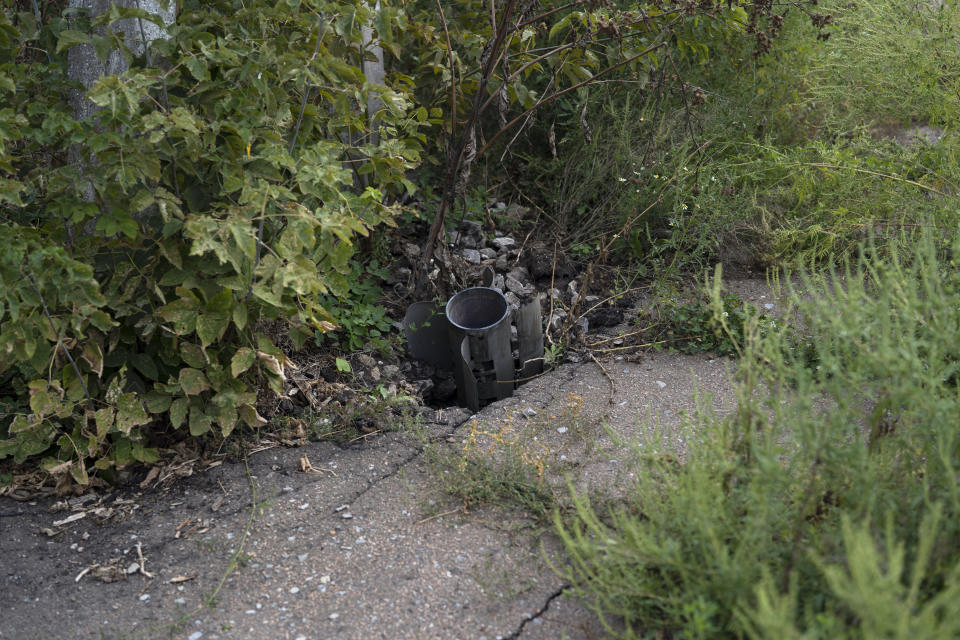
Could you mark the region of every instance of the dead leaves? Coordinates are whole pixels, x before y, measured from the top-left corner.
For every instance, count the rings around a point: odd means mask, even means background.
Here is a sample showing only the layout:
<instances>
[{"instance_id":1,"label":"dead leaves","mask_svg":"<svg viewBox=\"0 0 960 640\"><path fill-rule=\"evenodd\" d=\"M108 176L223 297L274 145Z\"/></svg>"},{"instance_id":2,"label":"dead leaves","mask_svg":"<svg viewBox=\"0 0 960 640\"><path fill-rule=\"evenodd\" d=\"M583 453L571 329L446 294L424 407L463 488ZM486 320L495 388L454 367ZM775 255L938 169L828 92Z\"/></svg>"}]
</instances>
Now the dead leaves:
<instances>
[{"instance_id":1,"label":"dead leaves","mask_svg":"<svg viewBox=\"0 0 960 640\"><path fill-rule=\"evenodd\" d=\"M121 521L141 506L133 500L121 498L116 498L111 501L109 496L99 496L92 492L79 497L56 502L49 508L53 512L71 511L71 514L52 522L50 528L43 528L39 531L50 537L58 535L64 531L65 526L90 516L100 524L110 521Z\"/></svg>"}]
</instances>

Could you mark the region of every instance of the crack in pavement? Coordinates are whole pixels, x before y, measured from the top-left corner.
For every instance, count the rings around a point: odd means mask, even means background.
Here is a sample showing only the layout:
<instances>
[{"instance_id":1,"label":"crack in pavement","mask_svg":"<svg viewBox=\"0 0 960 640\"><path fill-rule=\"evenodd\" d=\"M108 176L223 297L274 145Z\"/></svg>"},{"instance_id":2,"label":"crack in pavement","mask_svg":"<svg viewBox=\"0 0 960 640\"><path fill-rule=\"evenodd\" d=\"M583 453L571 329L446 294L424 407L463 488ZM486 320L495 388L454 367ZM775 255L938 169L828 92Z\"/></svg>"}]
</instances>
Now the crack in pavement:
<instances>
[{"instance_id":1,"label":"crack in pavement","mask_svg":"<svg viewBox=\"0 0 960 640\"><path fill-rule=\"evenodd\" d=\"M564 583L559 588L549 595L544 604L536 613L522 621L519 626L514 632L507 636L503 636L503 640L518 640L523 632L527 624L543 616L548 610L552 602L566 592L570 588L571 584Z\"/></svg>"}]
</instances>

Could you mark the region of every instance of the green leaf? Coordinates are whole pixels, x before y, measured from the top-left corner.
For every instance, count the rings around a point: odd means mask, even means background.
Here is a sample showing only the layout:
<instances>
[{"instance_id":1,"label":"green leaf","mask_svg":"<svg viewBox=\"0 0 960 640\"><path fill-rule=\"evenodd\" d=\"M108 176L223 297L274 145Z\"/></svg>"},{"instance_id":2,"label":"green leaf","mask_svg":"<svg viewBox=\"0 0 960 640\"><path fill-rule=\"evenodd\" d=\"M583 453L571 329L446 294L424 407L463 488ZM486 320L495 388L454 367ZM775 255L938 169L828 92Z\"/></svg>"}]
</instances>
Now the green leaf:
<instances>
[{"instance_id":1,"label":"green leaf","mask_svg":"<svg viewBox=\"0 0 960 640\"><path fill-rule=\"evenodd\" d=\"M181 358L191 367L198 368L202 368L206 366L207 360L201 347L191 342L181 342L179 350Z\"/></svg>"},{"instance_id":2,"label":"green leaf","mask_svg":"<svg viewBox=\"0 0 960 640\"><path fill-rule=\"evenodd\" d=\"M114 423L115 410L111 407L106 407L95 411L95 419L98 435L102 437L109 433Z\"/></svg>"},{"instance_id":3,"label":"green leaf","mask_svg":"<svg viewBox=\"0 0 960 640\"><path fill-rule=\"evenodd\" d=\"M149 391L144 397L148 411L152 414L160 414L166 412L171 408L172 398L169 394L159 391Z\"/></svg>"},{"instance_id":4,"label":"green leaf","mask_svg":"<svg viewBox=\"0 0 960 640\"><path fill-rule=\"evenodd\" d=\"M247 308L246 303L240 302L232 309L232 318L235 325L241 331L247 326Z\"/></svg>"},{"instance_id":5,"label":"green leaf","mask_svg":"<svg viewBox=\"0 0 960 640\"><path fill-rule=\"evenodd\" d=\"M238 408L240 419L244 421L250 428L258 428L266 425L267 421L256 411L255 407L250 404L243 404Z\"/></svg>"},{"instance_id":6,"label":"green leaf","mask_svg":"<svg viewBox=\"0 0 960 640\"><path fill-rule=\"evenodd\" d=\"M233 377L237 377L251 367L256 359L256 355L255 350L245 347L238 350L234 355L231 361L231 373Z\"/></svg>"},{"instance_id":7,"label":"green leaf","mask_svg":"<svg viewBox=\"0 0 960 640\"><path fill-rule=\"evenodd\" d=\"M342 358L338 357L336 359L336 367L338 371L347 373L351 372L351 366L348 361Z\"/></svg>"},{"instance_id":8,"label":"green leaf","mask_svg":"<svg viewBox=\"0 0 960 640\"><path fill-rule=\"evenodd\" d=\"M210 388L209 382L203 372L197 369L191 368L185 368L180 370L179 379L181 387L186 395L197 395Z\"/></svg>"},{"instance_id":9,"label":"green leaf","mask_svg":"<svg viewBox=\"0 0 960 640\"><path fill-rule=\"evenodd\" d=\"M194 407L190 411L189 426L190 434L195 437L203 435L210 431L212 422L211 418L198 408Z\"/></svg>"},{"instance_id":10,"label":"green leaf","mask_svg":"<svg viewBox=\"0 0 960 640\"><path fill-rule=\"evenodd\" d=\"M190 57L185 60L184 63L187 68L196 80L203 82L210 80L210 75L206 60L198 57Z\"/></svg>"},{"instance_id":11,"label":"green leaf","mask_svg":"<svg viewBox=\"0 0 960 640\"><path fill-rule=\"evenodd\" d=\"M89 478L85 464L82 460L79 460L70 465L70 473L76 482L81 485L85 485L89 484Z\"/></svg>"},{"instance_id":12,"label":"green leaf","mask_svg":"<svg viewBox=\"0 0 960 640\"><path fill-rule=\"evenodd\" d=\"M63 50L78 45L87 44L91 42L91 39L89 35L80 31L67 29L60 32L55 52L59 53Z\"/></svg>"},{"instance_id":13,"label":"green leaf","mask_svg":"<svg viewBox=\"0 0 960 640\"><path fill-rule=\"evenodd\" d=\"M146 354L140 353L136 353L129 356L129 361L133 367L150 380L159 381L159 372L153 358Z\"/></svg>"},{"instance_id":14,"label":"green leaf","mask_svg":"<svg viewBox=\"0 0 960 640\"><path fill-rule=\"evenodd\" d=\"M172 402L169 410L170 420L173 427L177 429L182 425L186 417L189 404L187 398L178 398Z\"/></svg>"},{"instance_id":15,"label":"green leaf","mask_svg":"<svg viewBox=\"0 0 960 640\"><path fill-rule=\"evenodd\" d=\"M197 334L201 341L203 347L208 346L221 338L229 325L230 319L230 315L224 312L210 312L200 315L197 319L196 328Z\"/></svg>"},{"instance_id":16,"label":"green leaf","mask_svg":"<svg viewBox=\"0 0 960 640\"><path fill-rule=\"evenodd\" d=\"M134 442L132 445L132 455L134 459L140 462L149 463L158 461L160 457L156 448L148 447L144 447L140 442Z\"/></svg>"},{"instance_id":17,"label":"green leaf","mask_svg":"<svg viewBox=\"0 0 960 640\"><path fill-rule=\"evenodd\" d=\"M123 393L117 400L117 409L116 424L118 429L125 434L129 434L133 427L150 422L150 418L135 393Z\"/></svg>"},{"instance_id":18,"label":"green leaf","mask_svg":"<svg viewBox=\"0 0 960 640\"><path fill-rule=\"evenodd\" d=\"M55 412L59 404L55 397L46 390L42 390L32 394L29 402L31 409L34 413L41 417Z\"/></svg>"}]
</instances>

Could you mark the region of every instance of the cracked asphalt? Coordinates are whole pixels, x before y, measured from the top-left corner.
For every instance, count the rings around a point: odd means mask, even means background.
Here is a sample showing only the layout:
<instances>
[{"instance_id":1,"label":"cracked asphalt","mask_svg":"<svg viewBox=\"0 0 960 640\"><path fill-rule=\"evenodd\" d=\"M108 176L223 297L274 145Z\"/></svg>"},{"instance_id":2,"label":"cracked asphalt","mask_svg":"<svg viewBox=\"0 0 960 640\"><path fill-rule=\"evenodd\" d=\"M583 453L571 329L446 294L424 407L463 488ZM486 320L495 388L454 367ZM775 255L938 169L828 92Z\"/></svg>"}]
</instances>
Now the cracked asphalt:
<instances>
[{"instance_id":1,"label":"cracked asphalt","mask_svg":"<svg viewBox=\"0 0 960 640\"><path fill-rule=\"evenodd\" d=\"M0 498L0 640L138 638L293 640L352 638L587 640L604 637L604 626L584 605L567 594L564 580L549 567L563 564L562 548L551 532L529 526L522 514L487 506L465 513L442 502L438 488L443 480L424 454L422 441L407 433L392 431L346 447L322 441L298 448L273 448L251 455L246 463L225 463L184 479L164 490L119 493L113 497L131 501L126 518L99 524L93 515L61 525L57 536L43 533L66 514L51 512L52 499L26 503ZM679 427L698 406L722 413L733 409L730 360L653 352L635 361L613 359L564 365L521 387L512 397L489 406L473 417L463 408L438 412L424 430L456 452L471 431L498 430L508 423L542 451L551 482L601 490L614 497L628 485L632 472L625 442L682 456L688 445ZM122 578L106 583L83 571L94 564L111 565ZM747 300L759 301L767 289L751 285L738 292ZM306 454L317 473L300 473L299 459ZM138 548L146 560L139 572Z\"/></svg>"}]
</instances>

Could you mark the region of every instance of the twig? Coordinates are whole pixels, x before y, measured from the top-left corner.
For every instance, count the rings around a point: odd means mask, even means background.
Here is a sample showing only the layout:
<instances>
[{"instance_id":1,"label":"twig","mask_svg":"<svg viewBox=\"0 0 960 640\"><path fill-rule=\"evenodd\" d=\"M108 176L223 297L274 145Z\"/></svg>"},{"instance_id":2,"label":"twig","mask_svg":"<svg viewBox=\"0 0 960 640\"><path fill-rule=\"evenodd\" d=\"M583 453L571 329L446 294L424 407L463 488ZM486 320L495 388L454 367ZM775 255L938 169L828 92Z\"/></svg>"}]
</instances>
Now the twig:
<instances>
[{"instance_id":1,"label":"twig","mask_svg":"<svg viewBox=\"0 0 960 640\"><path fill-rule=\"evenodd\" d=\"M148 572L145 568L145 560L142 551L141 543L139 541L136 548L139 562L139 572L148 578L154 578L154 574ZM144 589L145 590L149 587L149 583Z\"/></svg>"},{"instance_id":2,"label":"twig","mask_svg":"<svg viewBox=\"0 0 960 640\"><path fill-rule=\"evenodd\" d=\"M456 115L456 75L454 67L454 59L450 37L442 6L440 0L436 0L436 4L439 14L447 45L448 61L450 72L450 138L451 140L455 137Z\"/></svg>"},{"instance_id":3,"label":"twig","mask_svg":"<svg viewBox=\"0 0 960 640\"><path fill-rule=\"evenodd\" d=\"M151 578L146 584L140 591L140 592L136 595L141 596L148 591L151 586L152 586L153 581Z\"/></svg>"},{"instance_id":4,"label":"twig","mask_svg":"<svg viewBox=\"0 0 960 640\"><path fill-rule=\"evenodd\" d=\"M438 518L456 513L460 511L462 507L457 507L451 510L436 514L420 520L414 524L419 525Z\"/></svg>"},{"instance_id":5,"label":"twig","mask_svg":"<svg viewBox=\"0 0 960 640\"><path fill-rule=\"evenodd\" d=\"M507 130L521 120L527 117L529 113L548 103L553 101L566 94L589 84L596 79L622 67L665 46L667 42L660 42L629 58L613 65L599 72L590 78L573 85L554 94L540 101L535 105L522 113L509 122L497 132L477 153L481 155Z\"/></svg>"},{"instance_id":6,"label":"twig","mask_svg":"<svg viewBox=\"0 0 960 640\"><path fill-rule=\"evenodd\" d=\"M75 582L79 582L87 573L100 566L97 563L86 568L79 573L75 578Z\"/></svg>"},{"instance_id":7,"label":"twig","mask_svg":"<svg viewBox=\"0 0 960 640\"><path fill-rule=\"evenodd\" d=\"M633 345L628 345L617 347L606 348L597 350L600 353L608 353L630 349L636 349L674 342L692 340L706 337L707 333L701 335L677 338L655 341L648 343Z\"/></svg>"},{"instance_id":8,"label":"twig","mask_svg":"<svg viewBox=\"0 0 960 640\"><path fill-rule=\"evenodd\" d=\"M610 387L610 392L609 403L613 405L615 393L615 384L613 379L608 372L604 366L600 362L592 353L588 352L588 354L591 359L601 370L608 380Z\"/></svg>"},{"instance_id":9,"label":"twig","mask_svg":"<svg viewBox=\"0 0 960 640\"><path fill-rule=\"evenodd\" d=\"M592 348L619 339L623 339L644 333L655 326L655 324L652 324L642 329L624 334L613 336L587 345Z\"/></svg>"},{"instance_id":10,"label":"twig","mask_svg":"<svg viewBox=\"0 0 960 640\"><path fill-rule=\"evenodd\" d=\"M548 314L546 335L551 345L555 344L551 336L549 329L553 318L554 304L554 297L551 292L555 289L555 275L557 260L558 239L554 238L554 243L553 260L552 265L550 290L551 288L549 316Z\"/></svg>"},{"instance_id":11,"label":"twig","mask_svg":"<svg viewBox=\"0 0 960 640\"><path fill-rule=\"evenodd\" d=\"M906 183L945 197L950 195L939 190L916 181L889 174L853 167L848 167L824 163L798 163L802 166L808 166L827 169L844 169L866 174L894 180Z\"/></svg>"},{"instance_id":12,"label":"twig","mask_svg":"<svg viewBox=\"0 0 960 640\"><path fill-rule=\"evenodd\" d=\"M307 83L309 79L305 78L305 88L294 130L288 145L288 154L291 156L301 127L306 105L313 87ZM318 55L323 33L323 24L318 25L318 33L314 51L310 61L315 60Z\"/></svg>"}]
</instances>

